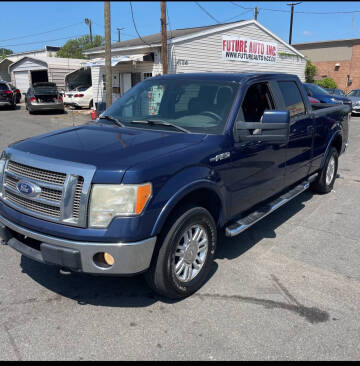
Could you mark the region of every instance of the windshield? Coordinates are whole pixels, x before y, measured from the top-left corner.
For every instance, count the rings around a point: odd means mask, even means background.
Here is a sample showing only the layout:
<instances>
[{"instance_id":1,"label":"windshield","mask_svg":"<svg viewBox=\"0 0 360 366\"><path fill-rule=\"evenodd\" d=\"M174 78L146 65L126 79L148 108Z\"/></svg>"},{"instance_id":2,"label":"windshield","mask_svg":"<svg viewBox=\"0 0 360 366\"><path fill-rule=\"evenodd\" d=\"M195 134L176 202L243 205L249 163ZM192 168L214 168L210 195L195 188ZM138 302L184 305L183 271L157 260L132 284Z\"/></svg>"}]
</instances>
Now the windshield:
<instances>
[{"instance_id":1,"label":"windshield","mask_svg":"<svg viewBox=\"0 0 360 366\"><path fill-rule=\"evenodd\" d=\"M138 84L115 102L112 106L105 111L102 115L109 115L118 119L126 125L134 127L140 127L140 125L130 124L133 121L159 120L168 122L192 132L215 134L221 134L224 129L226 121L235 97L238 88L238 84L233 82L226 82L186 79L160 79L153 78L144 81ZM171 128L152 124L141 124L141 128L166 129Z\"/></svg>"},{"instance_id":2,"label":"windshield","mask_svg":"<svg viewBox=\"0 0 360 366\"><path fill-rule=\"evenodd\" d=\"M315 94L319 94L324 95L322 94L329 95L330 95L325 89L315 84L312 84L309 83L305 84L311 92Z\"/></svg>"}]
</instances>

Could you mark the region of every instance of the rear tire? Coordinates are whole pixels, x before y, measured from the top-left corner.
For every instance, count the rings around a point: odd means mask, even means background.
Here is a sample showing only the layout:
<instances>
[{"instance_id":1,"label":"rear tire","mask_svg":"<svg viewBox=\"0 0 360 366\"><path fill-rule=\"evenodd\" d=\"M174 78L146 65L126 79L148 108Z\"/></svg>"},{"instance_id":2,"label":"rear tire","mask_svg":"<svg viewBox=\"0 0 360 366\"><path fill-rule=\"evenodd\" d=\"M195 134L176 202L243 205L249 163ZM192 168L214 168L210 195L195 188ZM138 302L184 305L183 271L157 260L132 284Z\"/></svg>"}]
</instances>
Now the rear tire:
<instances>
[{"instance_id":1,"label":"rear tire","mask_svg":"<svg viewBox=\"0 0 360 366\"><path fill-rule=\"evenodd\" d=\"M150 287L157 293L166 297L175 299L184 298L197 291L207 280L213 261L216 247L217 235L216 224L211 214L203 207L186 206L173 215L163 229L158 239L150 269L145 274L145 278Z\"/></svg>"},{"instance_id":2,"label":"rear tire","mask_svg":"<svg viewBox=\"0 0 360 366\"><path fill-rule=\"evenodd\" d=\"M337 150L332 146L330 149L323 168L320 172L320 174L316 181L313 182L310 187L312 191L322 194L329 193L333 188L334 183L337 175L338 163L338 154Z\"/></svg>"}]
</instances>

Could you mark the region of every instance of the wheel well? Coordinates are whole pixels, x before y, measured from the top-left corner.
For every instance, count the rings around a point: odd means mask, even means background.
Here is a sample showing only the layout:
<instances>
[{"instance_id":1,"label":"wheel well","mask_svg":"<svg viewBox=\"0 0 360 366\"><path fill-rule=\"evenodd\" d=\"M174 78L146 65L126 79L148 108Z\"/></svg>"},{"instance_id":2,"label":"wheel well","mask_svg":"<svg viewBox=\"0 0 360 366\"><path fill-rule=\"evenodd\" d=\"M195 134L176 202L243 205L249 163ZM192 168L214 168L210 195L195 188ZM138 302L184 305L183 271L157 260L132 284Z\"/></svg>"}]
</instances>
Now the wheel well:
<instances>
[{"instance_id":1,"label":"wheel well","mask_svg":"<svg viewBox=\"0 0 360 366\"><path fill-rule=\"evenodd\" d=\"M334 139L331 144L331 146L334 146L337 150L339 156L341 153L342 143L342 139L340 135L337 135Z\"/></svg>"},{"instance_id":2,"label":"wheel well","mask_svg":"<svg viewBox=\"0 0 360 366\"><path fill-rule=\"evenodd\" d=\"M203 207L208 210L213 217L215 222L218 227L222 208L220 199L216 193L212 189L202 188L201 189L197 189L191 192L182 198L172 209L168 216L167 220L176 212L185 205L190 204L195 204L199 206Z\"/></svg>"}]
</instances>

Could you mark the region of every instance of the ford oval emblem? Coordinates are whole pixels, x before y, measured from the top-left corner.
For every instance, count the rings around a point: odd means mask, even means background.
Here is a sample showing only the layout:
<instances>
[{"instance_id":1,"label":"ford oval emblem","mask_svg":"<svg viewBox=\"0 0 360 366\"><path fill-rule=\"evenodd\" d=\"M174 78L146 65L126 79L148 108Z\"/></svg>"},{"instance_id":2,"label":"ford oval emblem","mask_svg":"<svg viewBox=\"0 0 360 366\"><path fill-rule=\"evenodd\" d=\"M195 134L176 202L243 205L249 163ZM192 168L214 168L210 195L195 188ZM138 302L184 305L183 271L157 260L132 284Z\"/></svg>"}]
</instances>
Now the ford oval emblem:
<instances>
[{"instance_id":1,"label":"ford oval emblem","mask_svg":"<svg viewBox=\"0 0 360 366\"><path fill-rule=\"evenodd\" d=\"M41 188L35 184L31 182L23 180L20 180L17 184L17 189L20 193L29 197L31 197L38 196L41 192Z\"/></svg>"}]
</instances>

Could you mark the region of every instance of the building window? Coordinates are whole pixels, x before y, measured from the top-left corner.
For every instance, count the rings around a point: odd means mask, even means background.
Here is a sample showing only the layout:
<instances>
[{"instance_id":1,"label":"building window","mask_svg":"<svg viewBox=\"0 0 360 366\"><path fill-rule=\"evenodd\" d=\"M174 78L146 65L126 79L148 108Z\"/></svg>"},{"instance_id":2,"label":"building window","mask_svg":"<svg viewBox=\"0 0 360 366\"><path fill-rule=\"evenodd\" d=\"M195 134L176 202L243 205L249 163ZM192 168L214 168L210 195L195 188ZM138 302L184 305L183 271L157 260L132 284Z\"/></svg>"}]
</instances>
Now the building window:
<instances>
[{"instance_id":1,"label":"building window","mask_svg":"<svg viewBox=\"0 0 360 366\"><path fill-rule=\"evenodd\" d=\"M143 80L147 79L148 78L152 77L152 73L143 73Z\"/></svg>"}]
</instances>

